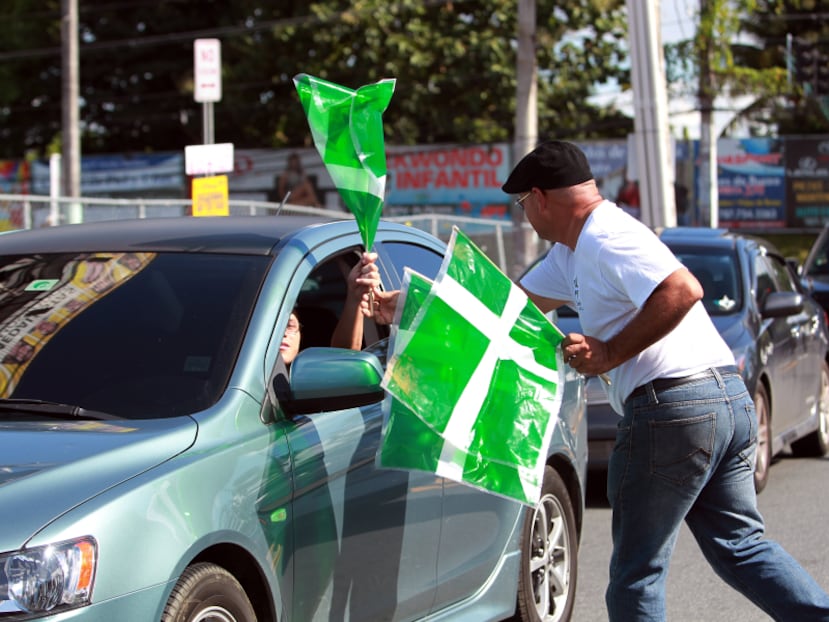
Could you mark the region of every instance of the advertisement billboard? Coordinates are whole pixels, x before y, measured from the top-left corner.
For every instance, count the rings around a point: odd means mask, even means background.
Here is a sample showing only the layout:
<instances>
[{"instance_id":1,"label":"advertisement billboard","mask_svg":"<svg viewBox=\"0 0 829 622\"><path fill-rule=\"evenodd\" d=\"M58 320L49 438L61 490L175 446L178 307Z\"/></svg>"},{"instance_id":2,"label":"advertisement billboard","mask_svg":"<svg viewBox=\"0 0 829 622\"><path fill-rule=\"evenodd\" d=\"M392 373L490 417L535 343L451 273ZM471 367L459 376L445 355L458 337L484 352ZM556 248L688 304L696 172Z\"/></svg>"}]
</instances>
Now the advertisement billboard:
<instances>
[{"instance_id":1,"label":"advertisement billboard","mask_svg":"<svg viewBox=\"0 0 829 622\"><path fill-rule=\"evenodd\" d=\"M785 143L786 193L789 227L820 227L829 221L829 137L803 137L801 138L788 138Z\"/></svg>"},{"instance_id":2,"label":"advertisement billboard","mask_svg":"<svg viewBox=\"0 0 829 622\"><path fill-rule=\"evenodd\" d=\"M726 228L781 228L786 226L785 179L782 144L779 140L770 138L732 139L718 139L717 147L719 207L719 226Z\"/></svg>"}]
</instances>

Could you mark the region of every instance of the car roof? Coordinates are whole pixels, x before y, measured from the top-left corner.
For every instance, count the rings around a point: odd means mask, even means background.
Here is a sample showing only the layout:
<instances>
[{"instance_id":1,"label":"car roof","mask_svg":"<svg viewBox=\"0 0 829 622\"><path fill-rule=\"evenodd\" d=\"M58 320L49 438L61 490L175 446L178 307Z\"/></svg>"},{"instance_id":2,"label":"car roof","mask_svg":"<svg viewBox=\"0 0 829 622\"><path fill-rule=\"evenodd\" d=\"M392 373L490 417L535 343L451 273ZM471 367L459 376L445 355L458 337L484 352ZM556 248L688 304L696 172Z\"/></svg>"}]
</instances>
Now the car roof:
<instances>
[{"instance_id":1,"label":"car roof","mask_svg":"<svg viewBox=\"0 0 829 622\"><path fill-rule=\"evenodd\" d=\"M659 235L660 239L670 246L689 246L715 249L721 249L732 248L735 244L735 236L725 229L698 227L677 227L663 229Z\"/></svg>"},{"instance_id":2,"label":"car roof","mask_svg":"<svg viewBox=\"0 0 829 622\"><path fill-rule=\"evenodd\" d=\"M672 248L681 247L687 248L691 247L704 250L731 250L744 243L747 247L755 246L764 248L767 253L782 256L778 249L770 241L760 237L740 232L735 232L720 228L692 227L674 227L665 229L659 233L660 239Z\"/></svg>"},{"instance_id":3,"label":"car roof","mask_svg":"<svg viewBox=\"0 0 829 622\"><path fill-rule=\"evenodd\" d=\"M152 251L218 253L269 255L282 239L291 236L300 230L330 224L335 230L326 229L326 237L356 230L356 222L344 216L344 220L333 220L329 217L281 215L276 216L180 217L105 221L10 232L0 236L0 253L7 255L40 253L114 251L148 252Z\"/></svg>"}]
</instances>

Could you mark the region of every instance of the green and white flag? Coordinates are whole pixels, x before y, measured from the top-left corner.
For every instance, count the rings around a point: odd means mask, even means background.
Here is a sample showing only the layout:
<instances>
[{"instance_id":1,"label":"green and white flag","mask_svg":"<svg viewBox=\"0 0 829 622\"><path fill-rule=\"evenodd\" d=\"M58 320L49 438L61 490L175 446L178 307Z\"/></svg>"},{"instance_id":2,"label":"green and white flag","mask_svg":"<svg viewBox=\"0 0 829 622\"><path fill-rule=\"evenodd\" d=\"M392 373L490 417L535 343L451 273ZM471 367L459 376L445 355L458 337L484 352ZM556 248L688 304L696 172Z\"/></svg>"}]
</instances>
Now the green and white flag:
<instances>
[{"instance_id":1,"label":"green and white flag","mask_svg":"<svg viewBox=\"0 0 829 622\"><path fill-rule=\"evenodd\" d=\"M559 345L564 336L526 296L459 229L455 229L437 278L425 295L426 279L408 274L398 305L389 362L383 384L390 395L386 402L387 420L378 461L381 466L433 471L439 475L534 505L539 498L547 452L558 418L564 375Z\"/></svg>"},{"instance_id":2,"label":"green and white flag","mask_svg":"<svg viewBox=\"0 0 829 622\"><path fill-rule=\"evenodd\" d=\"M293 80L309 123L315 145L345 204L355 216L366 250L370 250L374 240L384 200L387 171L382 115L391 100L396 80L386 79L354 90L305 74L297 74Z\"/></svg>"}]
</instances>

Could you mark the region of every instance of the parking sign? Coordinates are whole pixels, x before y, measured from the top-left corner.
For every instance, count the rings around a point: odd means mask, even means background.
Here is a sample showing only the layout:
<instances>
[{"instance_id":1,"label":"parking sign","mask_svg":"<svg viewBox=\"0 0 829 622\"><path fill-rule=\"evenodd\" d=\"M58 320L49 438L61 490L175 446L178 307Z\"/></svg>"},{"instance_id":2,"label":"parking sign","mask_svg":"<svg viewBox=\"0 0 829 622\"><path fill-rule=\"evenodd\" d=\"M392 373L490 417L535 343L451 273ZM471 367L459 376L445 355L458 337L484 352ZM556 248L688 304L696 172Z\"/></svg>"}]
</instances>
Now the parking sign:
<instances>
[{"instance_id":1,"label":"parking sign","mask_svg":"<svg viewBox=\"0 0 829 622\"><path fill-rule=\"evenodd\" d=\"M195 39L194 44L194 98L196 102L217 102L221 100L222 91L221 86L221 44L219 39Z\"/></svg>"}]
</instances>

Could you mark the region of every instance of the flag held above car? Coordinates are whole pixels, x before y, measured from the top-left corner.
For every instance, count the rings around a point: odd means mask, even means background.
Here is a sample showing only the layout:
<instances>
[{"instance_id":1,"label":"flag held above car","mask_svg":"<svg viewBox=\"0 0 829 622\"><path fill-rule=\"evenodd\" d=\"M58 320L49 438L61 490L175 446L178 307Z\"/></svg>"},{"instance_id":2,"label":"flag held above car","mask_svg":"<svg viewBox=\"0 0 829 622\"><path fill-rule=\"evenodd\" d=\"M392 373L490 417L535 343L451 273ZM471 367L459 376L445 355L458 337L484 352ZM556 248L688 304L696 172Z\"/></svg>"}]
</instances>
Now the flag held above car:
<instances>
[{"instance_id":1,"label":"flag held above car","mask_svg":"<svg viewBox=\"0 0 829 622\"><path fill-rule=\"evenodd\" d=\"M353 90L306 74L297 74L293 80L306 114L316 147L345 204L354 215L361 233L366 250L371 250L384 201L387 170L382 115L389 103L395 87L395 79L386 79Z\"/></svg>"}]
</instances>

